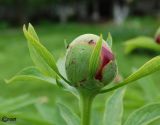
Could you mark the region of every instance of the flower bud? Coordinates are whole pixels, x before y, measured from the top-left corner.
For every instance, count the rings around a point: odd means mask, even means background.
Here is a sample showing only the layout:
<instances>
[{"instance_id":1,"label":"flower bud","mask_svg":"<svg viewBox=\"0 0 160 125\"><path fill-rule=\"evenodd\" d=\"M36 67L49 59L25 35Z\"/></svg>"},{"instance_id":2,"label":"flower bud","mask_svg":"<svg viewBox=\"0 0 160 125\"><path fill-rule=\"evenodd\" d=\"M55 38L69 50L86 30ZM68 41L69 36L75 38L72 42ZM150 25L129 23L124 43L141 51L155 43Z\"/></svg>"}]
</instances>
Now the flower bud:
<instances>
[{"instance_id":1,"label":"flower bud","mask_svg":"<svg viewBox=\"0 0 160 125\"><path fill-rule=\"evenodd\" d=\"M157 44L160 44L160 26L156 32L155 36L155 40Z\"/></svg>"},{"instance_id":2,"label":"flower bud","mask_svg":"<svg viewBox=\"0 0 160 125\"><path fill-rule=\"evenodd\" d=\"M85 34L78 37L69 45L66 55L66 60L65 64L66 72L68 78L71 82L73 86L78 86L85 83L89 80L89 64L90 58L97 41L98 41L100 37L96 35L92 34ZM103 86L109 83L113 80L117 73L117 68L114 55L113 54L107 43L103 40L102 46L100 54L100 61L97 69L93 79L97 81L98 83L102 83Z\"/></svg>"},{"instance_id":3,"label":"flower bud","mask_svg":"<svg viewBox=\"0 0 160 125\"><path fill-rule=\"evenodd\" d=\"M160 44L160 34L157 36L156 36L155 40L157 44Z\"/></svg>"}]
</instances>

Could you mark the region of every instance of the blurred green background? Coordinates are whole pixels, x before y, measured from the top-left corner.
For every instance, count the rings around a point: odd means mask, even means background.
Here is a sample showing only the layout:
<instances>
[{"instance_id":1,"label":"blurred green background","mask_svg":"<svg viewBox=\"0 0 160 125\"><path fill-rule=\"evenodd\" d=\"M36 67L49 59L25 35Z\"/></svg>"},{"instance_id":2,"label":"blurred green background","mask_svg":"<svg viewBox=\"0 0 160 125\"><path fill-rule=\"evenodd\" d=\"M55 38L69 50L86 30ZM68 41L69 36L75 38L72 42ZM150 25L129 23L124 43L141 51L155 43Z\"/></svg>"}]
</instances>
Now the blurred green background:
<instances>
[{"instance_id":1,"label":"blurred green background","mask_svg":"<svg viewBox=\"0 0 160 125\"><path fill-rule=\"evenodd\" d=\"M29 94L29 99L38 98L37 103L42 103L53 108L53 110L56 109L56 102L59 101L64 103L70 107L78 114L80 113L77 110L78 102L76 98L69 93L64 91L53 85L39 81L31 81L15 82L7 85L3 80L10 78L23 68L33 65L32 61L29 55L27 44L22 31L22 24L30 22L33 24L39 36L41 41L57 59L65 55L64 38L69 43L76 37L84 33L103 34L104 39L107 38L107 33L111 32L113 39L113 51L115 54L117 61L119 70L119 74L125 77L132 73L133 68L137 68L153 57L159 54L150 51L142 50L138 50L130 55L124 55L124 42L129 39L139 36L147 36L154 37L155 31L160 25L159 8L156 8L159 4L158 0L152 1L154 9L145 7L148 3L143 1L139 2L135 1L123 1L118 2L108 1L108 3L102 0L101 2L95 0L85 1L77 1L71 0L67 2L63 1L54 1L50 0L44 1L25 1L26 4L19 0L11 1L13 0L2 0L0 3L0 10L4 10L0 12L0 86L0 104L8 100L13 99L19 96ZM160 97L159 93L160 85L159 87L160 77L159 72L158 72L146 78L150 80L142 80L134 83L128 86L127 89L124 100L124 120L126 119L129 113L147 103L155 101L159 101ZM96 96L93 107L94 112L92 117L96 118L93 124L97 125L96 120L101 118L104 110L104 102L111 93ZM41 114L36 107L34 104L22 108L11 112L19 112L29 117L41 118ZM121 8L127 7L127 9L124 13L117 18L116 9L111 10L117 5ZM79 14L76 8L78 3L81 4L87 8L85 14ZM154 84L157 90L155 91L150 90L147 83ZM63 12L64 12L67 7L70 14L61 15L61 7ZM143 3L147 3L143 5L146 10L142 10L137 7ZM30 123L27 119L22 122L23 125ZM105 6L103 4L110 7L104 11ZM158 121L152 124L158 125ZM53 116L54 121L55 116ZM149 9L153 10L149 11Z\"/></svg>"}]
</instances>

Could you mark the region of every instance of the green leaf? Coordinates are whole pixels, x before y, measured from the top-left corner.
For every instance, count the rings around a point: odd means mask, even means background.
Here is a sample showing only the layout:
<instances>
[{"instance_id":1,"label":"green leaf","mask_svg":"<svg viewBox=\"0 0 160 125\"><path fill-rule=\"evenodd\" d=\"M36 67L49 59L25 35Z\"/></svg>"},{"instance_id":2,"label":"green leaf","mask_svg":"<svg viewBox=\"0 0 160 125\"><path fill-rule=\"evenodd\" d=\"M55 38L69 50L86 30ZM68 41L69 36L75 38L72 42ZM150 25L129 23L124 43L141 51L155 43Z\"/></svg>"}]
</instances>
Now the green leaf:
<instances>
[{"instance_id":1,"label":"green leaf","mask_svg":"<svg viewBox=\"0 0 160 125\"><path fill-rule=\"evenodd\" d=\"M112 48L112 37L110 33L111 32L108 33L107 42L109 47Z\"/></svg>"},{"instance_id":2,"label":"green leaf","mask_svg":"<svg viewBox=\"0 0 160 125\"><path fill-rule=\"evenodd\" d=\"M124 125L147 125L157 119L160 118L160 103L154 103L152 104L146 105L135 111L130 115L129 116L127 120Z\"/></svg>"},{"instance_id":3,"label":"green leaf","mask_svg":"<svg viewBox=\"0 0 160 125\"><path fill-rule=\"evenodd\" d=\"M35 51L35 54L39 54L37 55L42 58L48 66L52 69L54 69L52 70L66 82L69 83L69 81L67 80L60 74L54 58L50 52L39 42L41 41L38 41L38 38L36 33L34 29L31 25L32 24L29 24L28 31L27 30L24 24L23 29L23 31L26 38L28 40L29 46L33 51L31 52ZM35 57L34 55L33 59ZM32 48L33 46L33 50ZM36 62L37 64L37 61Z\"/></svg>"},{"instance_id":4,"label":"green leaf","mask_svg":"<svg viewBox=\"0 0 160 125\"><path fill-rule=\"evenodd\" d=\"M16 110L24 107L35 103L36 101L36 99L32 98L31 99L29 95L23 95L21 96L5 100L3 100L0 104L0 112L8 112Z\"/></svg>"},{"instance_id":5,"label":"green leaf","mask_svg":"<svg viewBox=\"0 0 160 125\"><path fill-rule=\"evenodd\" d=\"M119 85L116 85L110 88L103 90L102 89L100 93L104 93L110 91L111 91L118 88L128 84L139 79L155 72L159 70L160 70L160 56L158 56L153 58L147 62L136 71L128 77L126 79L125 78L123 82L119 83L117 84Z\"/></svg>"},{"instance_id":6,"label":"green leaf","mask_svg":"<svg viewBox=\"0 0 160 125\"><path fill-rule=\"evenodd\" d=\"M29 23L29 24L28 28L29 26L28 31L32 36L33 34L34 40L35 38L38 42L39 40L38 36L36 32L37 31L35 31L33 26Z\"/></svg>"},{"instance_id":7,"label":"green leaf","mask_svg":"<svg viewBox=\"0 0 160 125\"><path fill-rule=\"evenodd\" d=\"M144 37L142 36L140 37L139 37L126 41L124 45L125 45L125 53L128 54L132 52L133 50L138 49L147 49L153 51L160 52L160 46L156 44L156 43L153 38L148 37Z\"/></svg>"},{"instance_id":8,"label":"green leaf","mask_svg":"<svg viewBox=\"0 0 160 125\"><path fill-rule=\"evenodd\" d=\"M148 76L148 77L138 80L138 82L140 86L144 92L144 97L145 97L147 101L152 102L156 100L159 96L160 94L158 89L152 78Z\"/></svg>"},{"instance_id":9,"label":"green leaf","mask_svg":"<svg viewBox=\"0 0 160 125\"><path fill-rule=\"evenodd\" d=\"M41 116L42 116L43 119L53 124L60 125L65 125L65 121L63 120L62 119L59 113L58 114L58 110L55 108L53 108L44 104L38 104L38 103L34 106L36 106L36 108Z\"/></svg>"},{"instance_id":10,"label":"green leaf","mask_svg":"<svg viewBox=\"0 0 160 125\"><path fill-rule=\"evenodd\" d=\"M8 80L4 80L7 82L5 83L9 83L17 81L21 81L34 80L40 80L46 82L51 83L55 85L56 83L55 79L54 79L51 77L46 76L41 73L36 67L28 67L24 69L15 75L15 76Z\"/></svg>"},{"instance_id":11,"label":"green leaf","mask_svg":"<svg viewBox=\"0 0 160 125\"><path fill-rule=\"evenodd\" d=\"M102 35L100 35L100 37L97 43L96 44L96 45L91 55L89 62L89 74L91 78L93 78L95 74L99 64L100 60L100 56L102 45L102 40L103 42L102 38L103 40Z\"/></svg>"},{"instance_id":12,"label":"green leaf","mask_svg":"<svg viewBox=\"0 0 160 125\"><path fill-rule=\"evenodd\" d=\"M33 28L32 26L31 28L31 24L30 26L29 24L28 31L27 30L24 24L23 31L25 36L29 43L31 43L35 49L38 53L46 62L57 74L59 73L58 69L56 65L56 62L54 58L50 52L36 39L38 38L34 38L35 34L34 35L30 33L33 33L29 31L33 31L32 27Z\"/></svg>"},{"instance_id":13,"label":"green leaf","mask_svg":"<svg viewBox=\"0 0 160 125\"><path fill-rule=\"evenodd\" d=\"M17 119L15 123L17 124L15 125L26 125L26 123L29 123L31 125L56 125L54 124L42 119L43 118L37 117L37 113L36 115L34 115L30 113L22 112L24 113L1 113L0 111L0 116L3 116L1 117L6 116L9 118L12 118L13 117ZM11 122L7 122L10 123L7 125L11 125ZM14 122L12 122L13 124L14 125Z\"/></svg>"},{"instance_id":14,"label":"green leaf","mask_svg":"<svg viewBox=\"0 0 160 125\"><path fill-rule=\"evenodd\" d=\"M108 99L106 103L104 116L103 121L103 125L120 125L122 124L123 108L123 98L125 93L125 89L124 88L116 90L112 96Z\"/></svg>"},{"instance_id":15,"label":"green leaf","mask_svg":"<svg viewBox=\"0 0 160 125\"><path fill-rule=\"evenodd\" d=\"M58 103L58 108L59 106L60 113L62 117L65 121L67 124L68 125L80 125L80 120L78 116L74 113L72 112L74 111L72 111L66 106L62 104Z\"/></svg>"}]
</instances>

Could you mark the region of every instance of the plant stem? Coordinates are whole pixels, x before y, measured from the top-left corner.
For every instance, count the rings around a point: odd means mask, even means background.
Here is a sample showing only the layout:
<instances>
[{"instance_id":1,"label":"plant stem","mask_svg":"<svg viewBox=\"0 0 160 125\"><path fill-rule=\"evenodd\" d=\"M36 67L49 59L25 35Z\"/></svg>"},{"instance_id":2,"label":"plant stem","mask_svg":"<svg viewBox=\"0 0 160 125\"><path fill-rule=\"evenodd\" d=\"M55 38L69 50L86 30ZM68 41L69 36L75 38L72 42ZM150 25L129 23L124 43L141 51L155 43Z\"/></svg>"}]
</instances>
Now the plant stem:
<instances>
[{"instance_id":1,"label":"plant stem","mask_svg":"<svg viewBox=\"0 0 160 125\"><path fill-rule=\"evenodd\" d=\"M81 93L81 106L80 104L81 108L81 125L90 125L90 121L91 111L92 103L95 96L92 94L85 93Z\"/></svg>"}]
</instances>

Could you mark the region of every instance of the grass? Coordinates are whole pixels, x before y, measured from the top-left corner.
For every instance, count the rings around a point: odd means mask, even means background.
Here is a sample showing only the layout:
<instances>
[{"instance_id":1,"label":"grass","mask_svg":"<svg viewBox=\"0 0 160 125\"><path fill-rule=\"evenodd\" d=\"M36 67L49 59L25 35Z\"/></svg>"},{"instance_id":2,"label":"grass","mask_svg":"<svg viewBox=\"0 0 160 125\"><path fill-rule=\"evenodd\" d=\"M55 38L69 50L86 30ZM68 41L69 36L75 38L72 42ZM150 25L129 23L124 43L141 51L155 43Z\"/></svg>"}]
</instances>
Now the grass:
<instances>
[{"instance_id":1,"label":"grass","mask_svg":"<svg viewBox=\"0 0 160 125\"><path fill-rule=\"evenodd\" d=\"M98 34L102 33L104 38L107 37L107 33L111 32L113 39L113 50L116 56L118 64L119 69L119 73L124 77L128 76L132 71L133 68L141 66L145 62L152 58L152 57L157 55L153 53L149 53L145 51L137 51L131 55L124 55L123 46L123 42L128 39L141 35L147 35L153 37L155 32L157 28L160 24L158 20L156 21L152 19L146 20L137 18L133 18L128 20L124 25L120 26L116 26L112 23L98 24L84 24L70 23L66 25L55 24L41 25L34 26L42 42L53 54L57 59L65 54L64 39L67 39L68 43L72 41L77 36L85 33L89 33ZM10 78L12 76L17 72L23 68L27 66L33 65L31 60L29 54L26 42L22 32L22 27L18 28L10 28L4 29L0 31L0 89L0 97L7 99L11 98L28 93L33 97L40 98L47 98L47 104L55 108L56 101L63 101L70 106L73 105L76 112L77 101L71 94L64 91L50 84L44 83L37 81L32 81L13 83L8 85L4 83L4 79ZM127 116L131 112L135 109L147 103L148 103L144 97L144 93L141 87L137 84L133 84L128 87L125 98L125 115L124 120ZM105 98L106 99L110 93L108 94L100 95L95 101L94 108L95 112L103 112ZM160 87L158 84L159 82L159 71L153 75L150 76L153 80L157 87ZM22 112L36 112L36 110L32 107L27 107ZM101 117L101 115L98 116Z\"/></svg>"}]
</instances>

